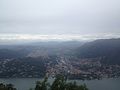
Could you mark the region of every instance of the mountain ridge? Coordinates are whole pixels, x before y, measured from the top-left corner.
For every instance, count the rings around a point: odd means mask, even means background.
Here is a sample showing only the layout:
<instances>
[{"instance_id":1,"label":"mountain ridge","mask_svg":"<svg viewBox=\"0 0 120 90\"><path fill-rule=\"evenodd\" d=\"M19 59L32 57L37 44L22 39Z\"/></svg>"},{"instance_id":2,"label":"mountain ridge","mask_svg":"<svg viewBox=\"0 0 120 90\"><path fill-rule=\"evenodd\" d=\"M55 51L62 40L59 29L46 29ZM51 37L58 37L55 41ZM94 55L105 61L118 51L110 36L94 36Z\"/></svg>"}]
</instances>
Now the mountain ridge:
<instances>
[{"instance_id":1,"label":"mountain ridge","mask_svg":"<svg viewBox=\"0 0 120 90\"><path fill-rule=\"evenodd\" d=\"M120 50L120 38L116 39L102 39L93 41L85 44L78 48L77 49L75 55L76 53L77 57L82 58L93 58L102 57L103 60L102 61L103 63L107 63L108 62L110 64L120 64L120 54L119 56Z\"/></svg>"}]
</instances>

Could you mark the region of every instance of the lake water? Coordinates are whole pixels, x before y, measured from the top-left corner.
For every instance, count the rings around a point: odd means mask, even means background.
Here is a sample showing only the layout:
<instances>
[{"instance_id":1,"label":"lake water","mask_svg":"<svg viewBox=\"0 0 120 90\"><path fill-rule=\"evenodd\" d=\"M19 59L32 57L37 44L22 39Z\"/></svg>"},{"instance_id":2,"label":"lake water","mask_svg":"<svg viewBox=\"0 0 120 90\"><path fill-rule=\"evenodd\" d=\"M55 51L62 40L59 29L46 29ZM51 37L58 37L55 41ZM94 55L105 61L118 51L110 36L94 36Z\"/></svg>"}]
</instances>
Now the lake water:
<instances>
[{"instance_id":1,"label":"lake water","mask_svg":"<svg viewBox=\"0 0 120 90\"><path fill-rule=\"evenodd\" d=\"M77 80L75 81L79 84L84 84L84 83L88 86L89 90L120 90L120 78L115 78L113 79L112 77L111 79L107 79L97 80L83 81ZM21 78L7 79L2 79L4 78L0 79L0 82L4 83L8 83L6 84L10 83L14 84L17 89L18 90L29 90L30 88L34 88L35 86L35 82L39 80L40 80L42 79L34 78ZM51 83L51 80L50 81Z\"/></svg>"}]
</instances>

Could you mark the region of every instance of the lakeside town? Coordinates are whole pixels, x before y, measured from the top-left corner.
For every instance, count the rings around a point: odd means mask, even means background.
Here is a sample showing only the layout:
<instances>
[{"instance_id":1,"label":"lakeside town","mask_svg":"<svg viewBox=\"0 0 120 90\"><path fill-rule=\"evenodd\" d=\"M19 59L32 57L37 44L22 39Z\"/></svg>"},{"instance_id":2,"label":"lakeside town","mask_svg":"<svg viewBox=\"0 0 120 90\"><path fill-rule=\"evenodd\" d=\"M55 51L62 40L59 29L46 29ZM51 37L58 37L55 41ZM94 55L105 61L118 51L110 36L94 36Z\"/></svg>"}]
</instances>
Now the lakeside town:
<instances>
[{"instance_id":1,"label":"lakeside town","mask_svg":"<svg viewBox=\"0 0 120 90\"><path fill-rule=\"evenodd\" d=\"M71 58L73 57L66 57L60 56L62 57L56 57L55 60L49 60L49 58L51 57L47 57L42 60L34 60L34 58L32 58L34 62L34 64L31 60L27 62L24 61L26 60L22 60L10 59L0 60L0 77L3 78L41 78L45 76L45 75L51 77L55 77L55 75L60 74L64 74L68 79L72 79L89 80L97 79L108 78L116 78L120 76L120 66L118 65L107 65L103 64L100 62L100 58L94 59L86 59L80 60L76 59L72 60ZM38 63L39 61L39 64L35 64L35 62ZM47 58L48 60L46 60Z\"/></svg>"}]
</instances>

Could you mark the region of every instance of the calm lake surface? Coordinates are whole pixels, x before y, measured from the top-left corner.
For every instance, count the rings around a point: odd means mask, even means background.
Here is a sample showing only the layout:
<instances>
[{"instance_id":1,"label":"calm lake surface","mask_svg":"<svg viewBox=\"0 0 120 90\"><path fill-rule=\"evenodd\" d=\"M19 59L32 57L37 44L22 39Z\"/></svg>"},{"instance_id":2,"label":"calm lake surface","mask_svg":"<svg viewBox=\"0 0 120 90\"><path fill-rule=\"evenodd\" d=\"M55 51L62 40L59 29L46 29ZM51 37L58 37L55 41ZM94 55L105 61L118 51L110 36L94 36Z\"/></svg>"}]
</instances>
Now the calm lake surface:
<instances>
[{"instance_id":1,"label":"calm lake surface","mask_svg":"<svg viewBox=\"0 0 120 90\"><path fill-rule=\"evenodd\" d=\"M111 79L107 79L97 80L84 81L78 80L74 80L79 84L84 84L84 83L88 86L89 90L120 90L120 78L115 78L113 79L112 77ZM42 79L34 78L19 78L9 79L5 79L1 78L0 81L0 82L4 83L8 83L6 84L10 83L14 84L17 89L18 90L29 90L30 88L34 88L35 86L35 82L39 80L40 80ZM54 80L50 79L49 81L51 82Z\"/></svg>"}]
</instances>

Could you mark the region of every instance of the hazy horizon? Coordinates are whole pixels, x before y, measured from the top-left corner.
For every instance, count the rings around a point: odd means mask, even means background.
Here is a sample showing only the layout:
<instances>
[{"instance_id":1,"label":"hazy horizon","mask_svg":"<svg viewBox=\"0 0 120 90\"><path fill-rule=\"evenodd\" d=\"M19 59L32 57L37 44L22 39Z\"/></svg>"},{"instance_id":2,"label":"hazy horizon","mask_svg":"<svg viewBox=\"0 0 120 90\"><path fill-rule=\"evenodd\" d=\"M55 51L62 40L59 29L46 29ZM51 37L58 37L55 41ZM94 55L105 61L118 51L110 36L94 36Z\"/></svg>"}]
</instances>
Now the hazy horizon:
<instances>
[{"instance_id":1,"label":"hazy horizon","mask_svg":"<svg viewBox=\"0 0 120 90\"><path fill-rule=\"evenodd\" d=\"M23 44L22 45L26 44L30 44L36 42L34 43L39 42L70 42L68 41L72 42L70 41L85 42L89 42L100 39L116 39L120 38L120 34L114 33L110 34L112 33L107 34L109 33L104 34L106 33L102 34L104 33L96 34L88 34L84 35L74 34L51 34L47 35L39 34L9 34L11 33L7 34L1 34L0 32L0 45L17 45L21 44L19 45Z\"/></svg>"},{"instance_id":2,"label":"hazy horizon","mask_svg":"<svg viewBox=\"0 0 120 90\"><path fill-rule=\"evenodd\" d=\"M39 0L0 0L0 42L6 41L23 40L43 40L47 41L52 40L64 41L75 40L81 41L82 40L90 40L103 39L116 38L120 38L120 4L119 6L120 1L118 0L102 0L98 1L94 0L66 0L59 0L61 1L51 0L52 1L47 0L43 1Z\"/></svg>"}]
</instances>

